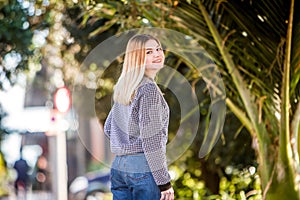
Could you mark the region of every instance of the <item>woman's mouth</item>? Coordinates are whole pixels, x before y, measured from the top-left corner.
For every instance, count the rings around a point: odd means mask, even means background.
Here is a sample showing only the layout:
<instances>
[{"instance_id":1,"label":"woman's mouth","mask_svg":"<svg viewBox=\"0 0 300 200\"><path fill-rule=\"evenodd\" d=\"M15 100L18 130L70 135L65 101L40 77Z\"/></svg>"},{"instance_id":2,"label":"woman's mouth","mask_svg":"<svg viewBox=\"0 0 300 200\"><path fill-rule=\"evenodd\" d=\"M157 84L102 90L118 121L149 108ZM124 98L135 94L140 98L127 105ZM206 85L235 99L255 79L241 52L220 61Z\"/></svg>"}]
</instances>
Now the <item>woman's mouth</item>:
<instances>
[{"instance_id":1,"label":"woman's mouth","mask_svg":"<svg viewBox=\"0 0 300 200\"><path fill-rule=\"evenodd\" d=\"M156 59L158 60L154 60L153 63L161 63L163 61L160 59Z\"/></svg>"}]
</instances>

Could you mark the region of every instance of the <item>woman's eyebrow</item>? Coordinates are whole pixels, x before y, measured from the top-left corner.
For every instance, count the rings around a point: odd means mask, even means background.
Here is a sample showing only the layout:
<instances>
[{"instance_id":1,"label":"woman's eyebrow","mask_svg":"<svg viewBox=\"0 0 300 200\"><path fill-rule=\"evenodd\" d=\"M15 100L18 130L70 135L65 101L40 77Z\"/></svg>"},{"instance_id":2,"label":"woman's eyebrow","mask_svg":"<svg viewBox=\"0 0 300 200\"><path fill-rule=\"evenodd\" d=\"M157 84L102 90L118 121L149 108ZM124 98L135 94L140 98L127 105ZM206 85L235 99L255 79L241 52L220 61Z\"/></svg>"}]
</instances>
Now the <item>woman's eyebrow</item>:
<instances>
[{"instance_id":1,"label":"woman's eyebrow","mask_svg":"<svg viewBox=\"0 0 300 200\"><path fill-rule=\"evenodd\" d=\"M156 45L158 46L151 48L153 47L147 47L146 50L151 50L155 48L162 47L160 45Z\"/></svg>"}]
</instances>

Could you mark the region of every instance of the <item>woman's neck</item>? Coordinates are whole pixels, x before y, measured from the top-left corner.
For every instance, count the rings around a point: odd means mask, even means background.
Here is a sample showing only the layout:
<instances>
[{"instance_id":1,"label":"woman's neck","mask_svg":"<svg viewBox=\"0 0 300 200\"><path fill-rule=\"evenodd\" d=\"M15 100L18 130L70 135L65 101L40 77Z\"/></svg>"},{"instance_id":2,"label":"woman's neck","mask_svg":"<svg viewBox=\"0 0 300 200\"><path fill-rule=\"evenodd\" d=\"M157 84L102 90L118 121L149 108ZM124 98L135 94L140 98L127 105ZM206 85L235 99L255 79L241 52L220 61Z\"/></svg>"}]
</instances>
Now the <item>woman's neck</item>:
<instances>
[{"instance_id":1,"label":"woman's neck","mask_svg":"<svg viewBox=\"0 0 300 200\"><path fill-rule=\"evenodd\" d=\"M145 76L149 77L150 79L154 80L155 77L157 73L156 69L155 71L153 70L146 70L145 72Z\"/></svg>"}]
</instances>

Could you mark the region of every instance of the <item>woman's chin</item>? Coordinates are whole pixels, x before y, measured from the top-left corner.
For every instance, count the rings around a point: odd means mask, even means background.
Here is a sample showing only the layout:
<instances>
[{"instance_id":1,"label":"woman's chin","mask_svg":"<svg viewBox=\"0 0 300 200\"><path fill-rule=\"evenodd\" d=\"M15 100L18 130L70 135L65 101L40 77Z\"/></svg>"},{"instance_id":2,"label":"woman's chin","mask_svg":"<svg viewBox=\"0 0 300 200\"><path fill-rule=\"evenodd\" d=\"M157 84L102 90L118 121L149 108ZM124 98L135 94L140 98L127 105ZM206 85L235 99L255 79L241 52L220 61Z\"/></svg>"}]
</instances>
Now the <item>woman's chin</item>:
<instances>
[{"instance_id":1,"label":"woman's chin","mask_svg":"<svg viewBox=\"0 0 300 200\"><path fill-rule=\"evenodd\" d=\"M148 66L146 66L146 69L153 70L158 70L164 67L164 65L162 64L152 64Z\"/></svg>"}]
</instances>

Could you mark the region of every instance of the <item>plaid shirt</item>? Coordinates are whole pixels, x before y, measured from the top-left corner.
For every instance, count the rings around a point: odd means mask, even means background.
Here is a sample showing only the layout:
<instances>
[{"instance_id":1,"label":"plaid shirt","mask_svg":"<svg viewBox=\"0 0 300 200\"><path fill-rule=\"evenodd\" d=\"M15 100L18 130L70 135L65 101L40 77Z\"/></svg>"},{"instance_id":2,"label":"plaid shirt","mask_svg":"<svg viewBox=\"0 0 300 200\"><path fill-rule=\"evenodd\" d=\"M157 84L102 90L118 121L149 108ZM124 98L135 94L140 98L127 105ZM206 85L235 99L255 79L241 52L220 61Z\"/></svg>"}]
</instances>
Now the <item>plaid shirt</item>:
<instances>
[{"instance_id":1,"label":"plaid shirt","mask_svg":"<svg viewBox=\"0 0 300 200\"><path fill-rule=\"evenodd\" d=\"M166 145L168 138L169 108L160 90L153 80L145 77L141 82L131 103L127 106L117 103L114 104L110 112L104 125L104 131L106 136L110 139L111 149L112 153L119 155L126 155L144 152L152 174L157 185L160 186L166 186L170 184L170 178L167 165L166 156Z\"/></svg>"}]
</instances>

